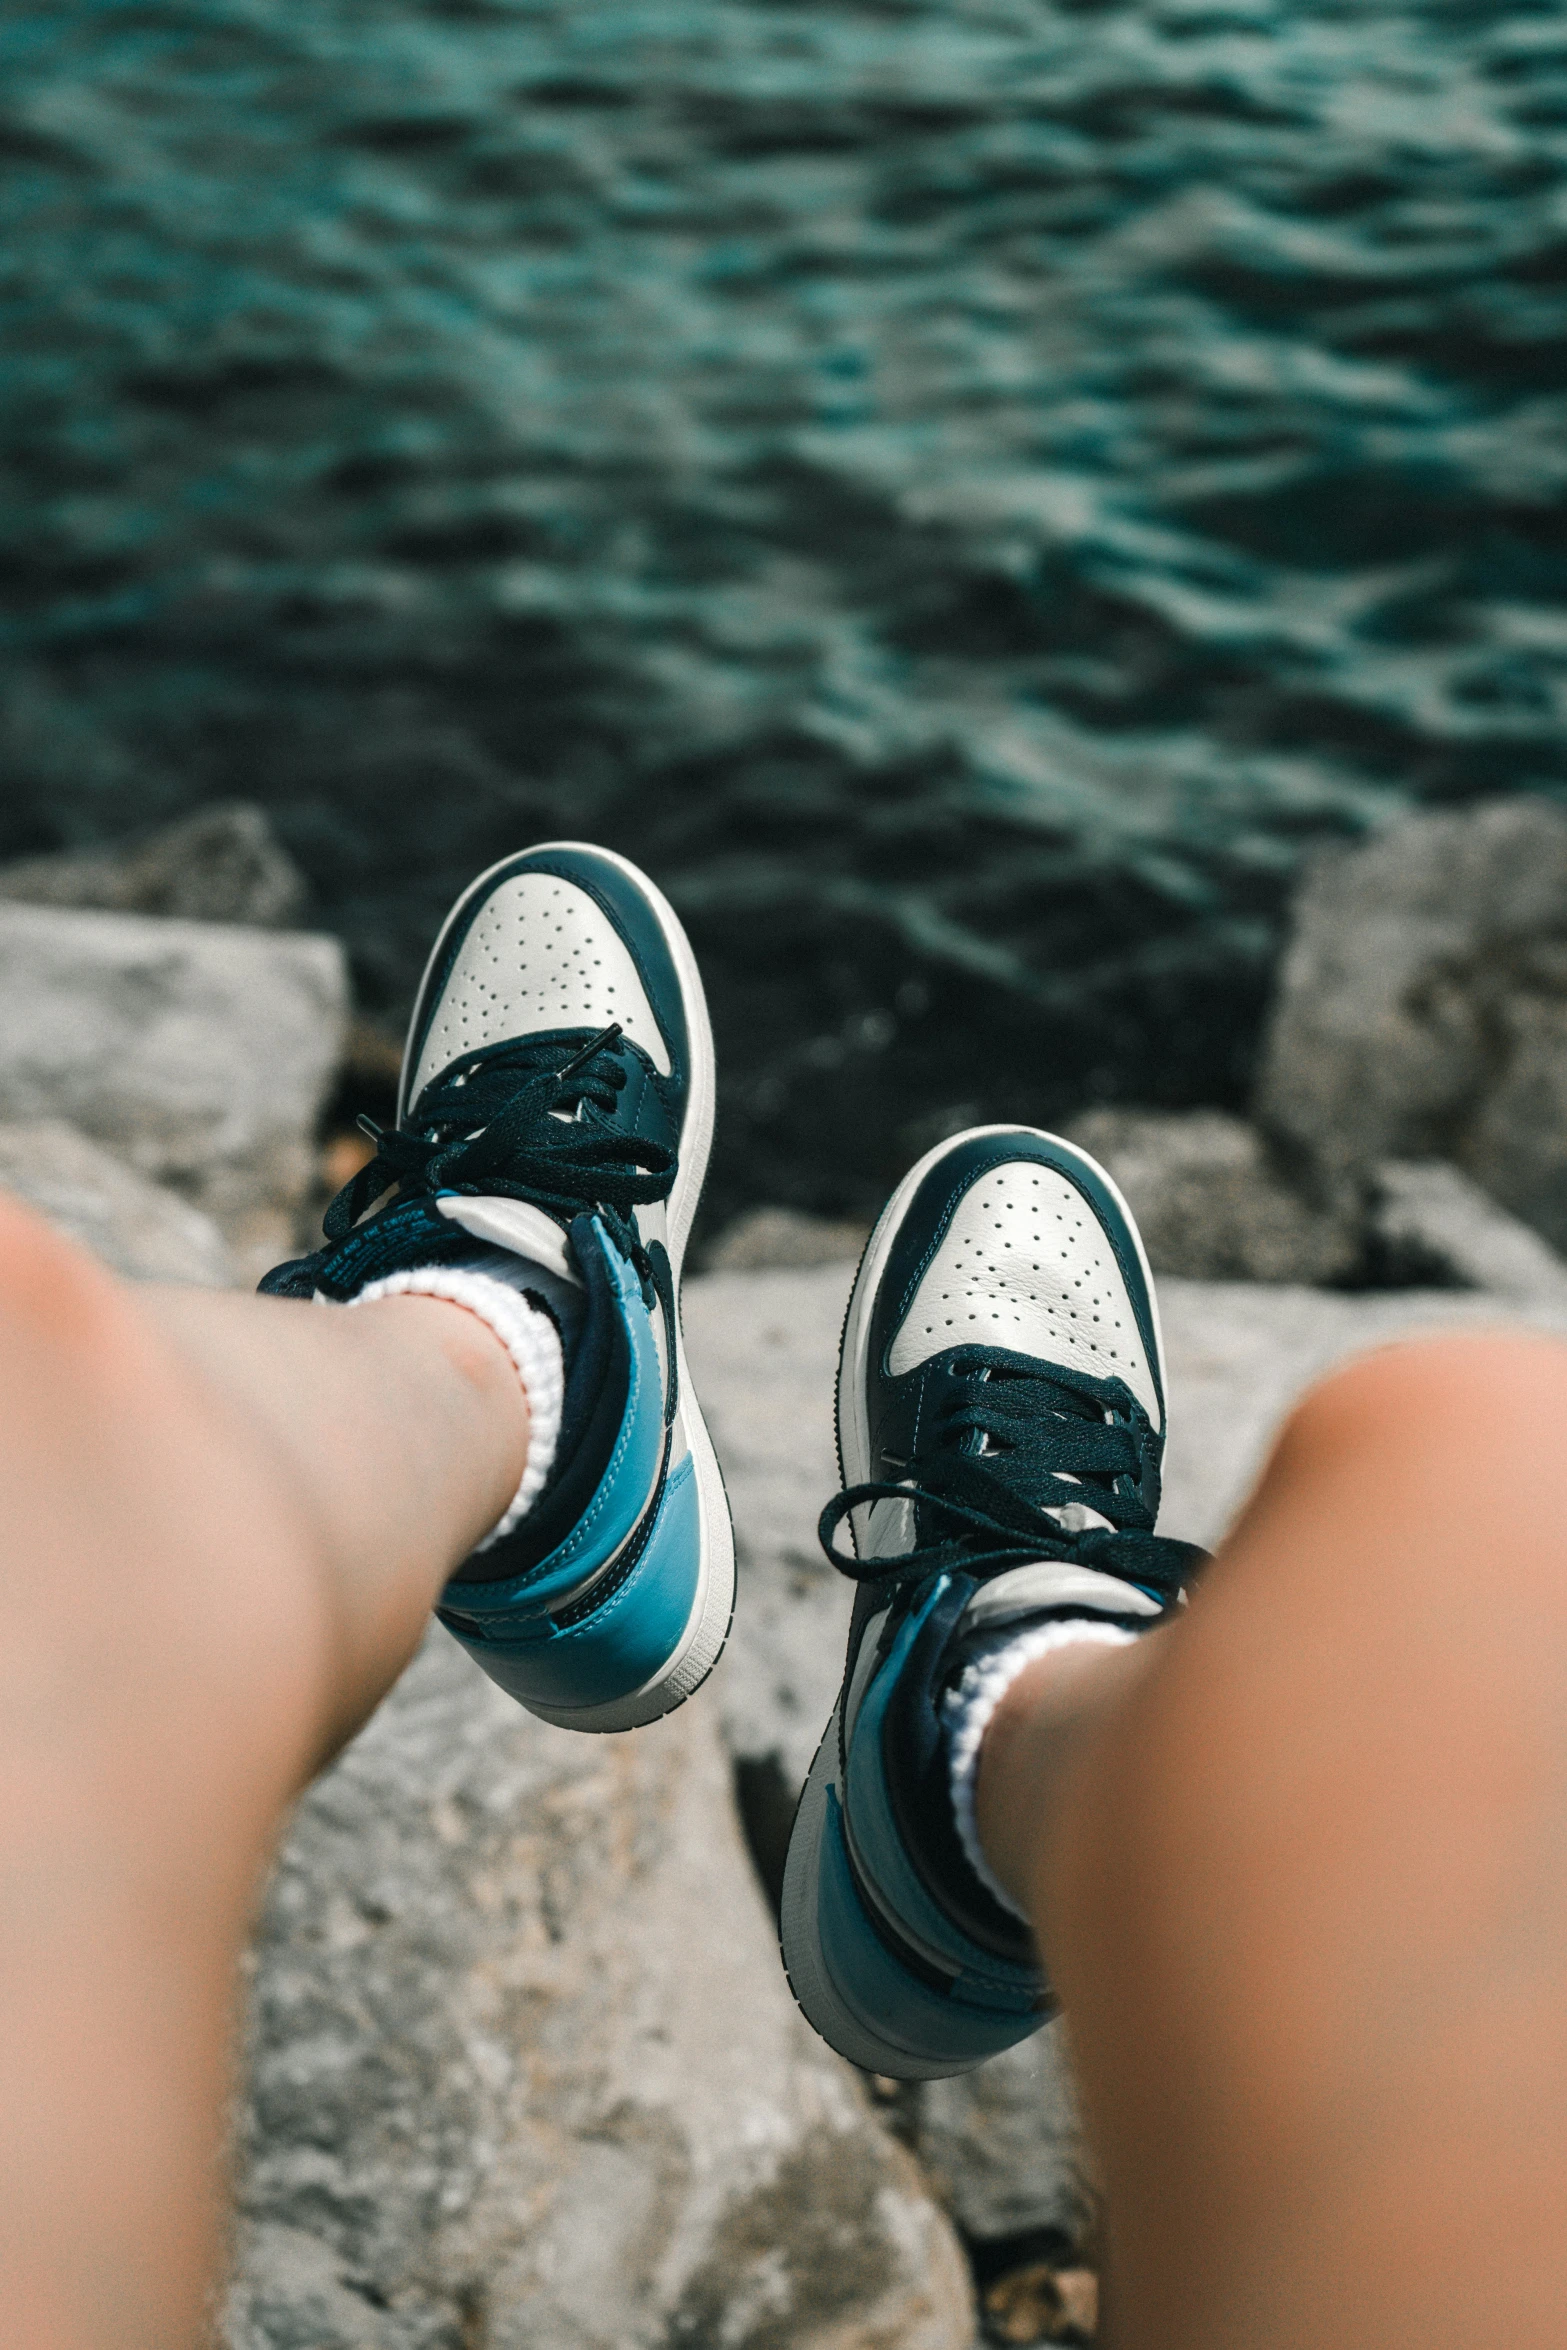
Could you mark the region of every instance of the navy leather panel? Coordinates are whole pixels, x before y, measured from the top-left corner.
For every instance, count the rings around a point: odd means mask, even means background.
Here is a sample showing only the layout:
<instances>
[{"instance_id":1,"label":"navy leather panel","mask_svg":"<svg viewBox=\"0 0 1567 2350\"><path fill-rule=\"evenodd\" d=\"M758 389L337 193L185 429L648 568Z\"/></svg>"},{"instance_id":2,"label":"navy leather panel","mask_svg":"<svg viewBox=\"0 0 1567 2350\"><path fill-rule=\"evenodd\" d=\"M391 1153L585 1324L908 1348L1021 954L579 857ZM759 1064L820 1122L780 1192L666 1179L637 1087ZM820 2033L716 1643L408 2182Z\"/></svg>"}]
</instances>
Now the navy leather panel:
<instances>
[{"instance_id":1,"label":"navy leather panel","mask_svg":"<svg viewBox=\"0 0 1567 2350\"><path fill-rule=\"evenodd\" d=\"M951 1865L933 1883L921 1869L901 1816L909 1807L896 1801L891 1779L905 1741L886 1737L889 1711L913 1700L929 1715L938 1774L918 1789L924 1807L951 1815L946 1746L937 1733L936 1697L925 1674L910 1670L911 1654L948 1591L944 1578L935 1578L924 1599L903 1616L868 1687L849 1738L844 1785L846 1824L853 1856L869 1891L910 1940L960 1977L964 1995L1008 2005L1020 2002L1032 2014L1041 1986L1028 1936L1014 1921L1001 1917L1004 1933L981 1940L969 1931L965 1912L976 1905L951 1898L961 1881ZM963 1880L973 1877L954 1834L949 1840ZM987 1911L996 1907L975 1880L973 1888ZM930 1647L940 1650L944 1622Z\"/></svg>"},{"instance_id":2,"label":"navy leather panel","mask_svg":"<svg viewBox=\"0 0 1567 2350\"><path fill-rule=\"evenodd\" d=\"M474 1240L444 1216L434 1198L396 1201L355 1228L331 1253L330 1271L300 1259L273 1268L258 1286L263 1293L307 1297L319 1290L342 1302L379 1277L408 1267L457 1262L474 1254Z\"/></svg>"},{"instance_id":3,"label":"navy leather panel","mask_svg":"<svg viewBox=\"0 0 1567 2350\"><path fill-rule=\"evenodd\" d=\"M941 1720L941 1688L951 1636L977 1586L970 1576L946 1572L907 1589L883 1636L884 1645L898 1641L898 1669L878 1662L877 1681L886 1684L887 1700L878 1722L879 1760L894 1828L914 1876L988 1965L1025 1972L1042 1997L1045 1989L1028 1928L998 1903L973 1870L958 1835L950 1788L950 1755Z\"/></svg>"}]
</instances>

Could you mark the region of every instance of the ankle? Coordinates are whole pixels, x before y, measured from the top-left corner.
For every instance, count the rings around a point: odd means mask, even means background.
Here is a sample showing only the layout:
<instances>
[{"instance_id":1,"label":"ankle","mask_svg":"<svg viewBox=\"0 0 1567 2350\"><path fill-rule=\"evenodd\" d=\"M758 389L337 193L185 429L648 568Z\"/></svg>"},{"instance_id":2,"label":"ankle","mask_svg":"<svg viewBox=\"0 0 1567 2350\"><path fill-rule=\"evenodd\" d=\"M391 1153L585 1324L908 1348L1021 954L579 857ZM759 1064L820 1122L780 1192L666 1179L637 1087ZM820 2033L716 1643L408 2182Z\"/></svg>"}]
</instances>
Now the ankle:
<instances>
[{"instance_id":1,"label":"ankle","mask_svg":"<svg viewBox=\"0 0 1567 2350\"><path fill-rule=\"evenodd\" d=\"M1085 1744L1119 1708L1129 1688L1141 1678L1152 1652L1148 1635L1132 1635L1107 1625L1074 1624L1057 1627L1074 1635L1031 1657L1023 1658L993 1700L981 1728L972 1784L973 1827L989 1873L1012 1907L1034 1922L1040 1877Z\"/></svg>"},{"instance_id":2,"label":"ankle","mask_svg":"<svg viewBox=\"0 0 1567 2350\"><path fill-rule=\"evenodd\" d=\"M480 1532L472 1547L483 1550L512 1531L530 1509L550 1474L559 1435L563 1388L563 1357L560 1336L550 1316L505 1282L475 1268L430 1266L400 1271L371 1283L348 1303L352 1309L384 1309L395 1302L402 1313L415 1306L436 1317L443 1356L458 1378L477 1394L497 1437L492 1452L502 1481L483 1497Z\"/></svg>"}]
</instances>

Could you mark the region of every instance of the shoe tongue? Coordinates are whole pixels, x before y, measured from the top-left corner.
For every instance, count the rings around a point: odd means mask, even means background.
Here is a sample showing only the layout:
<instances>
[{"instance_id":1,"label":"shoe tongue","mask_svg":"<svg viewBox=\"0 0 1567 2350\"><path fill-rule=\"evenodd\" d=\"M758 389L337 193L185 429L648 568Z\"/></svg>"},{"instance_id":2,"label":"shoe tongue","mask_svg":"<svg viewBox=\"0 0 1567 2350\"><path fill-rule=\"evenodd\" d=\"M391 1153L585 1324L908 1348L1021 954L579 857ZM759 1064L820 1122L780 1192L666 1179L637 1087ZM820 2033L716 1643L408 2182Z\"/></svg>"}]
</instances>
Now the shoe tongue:
<instances>
[{"instance_id":1,"label":"shoe tongue","mask_svg":"<svg viewBox=\"0 0 1567 2350\"><path fill-rule=\"evenodd\" d=\"M539 1207L528 1202L506 1198L447 1194L437 1200L440 1211L478 1240L519 1257L580 1289L583 1280L561 1225Z\"/></svg>"},{"instance_id":2,"label":"shoe tongue","mask_svg":"<svg viewBox=\"0 0 1567 2350\"><path fill-rule=\"evenodd\" d=\"M1075 1535L1094 1530L1115 1531L1113 1521L1086 1503L1075 1501L1061 1505L1042 1507L1041 1514L1051 1520L1064 1534Z\"/></svg>"},{"instance_id":3,"label":"shoe tongue","mask_svg":"<svg viewBox=\"0 0 1567 2350\"><path fill-rule=\"evenodd\" d=\"M963 1613L961 1632L997 1630L1020 1619L1052 1611L1119 1616L1129 1615L1155 1617L1163 1612L1162 1604L1140 1588L1104 1572L1065 1561L1042 1561L1005 1570L980 1586Z\"/></svg>"},{"instance_id":4,"label":"shoe tongue","mask_svg":"<svg viewBox=\"0 0 1567 2350\"><path fill-rule=\"evenodd\" d=\"M499 1282L541 1305L554 1321L562 1342L565 1373L569 1382L578 1341L590 1306L581 1270L568 1248L563 1269L560 1250L540 1248L537 1254L525 1252L521 1244L523 1235L513 1230L505 1246L479 1240L460 1261L467 1267ZM468 1205L511 1207L510 1201L464 1202ZM544 1217L544 1228L559 1238L558 1229Z\"/></svg>"}]
</instances>

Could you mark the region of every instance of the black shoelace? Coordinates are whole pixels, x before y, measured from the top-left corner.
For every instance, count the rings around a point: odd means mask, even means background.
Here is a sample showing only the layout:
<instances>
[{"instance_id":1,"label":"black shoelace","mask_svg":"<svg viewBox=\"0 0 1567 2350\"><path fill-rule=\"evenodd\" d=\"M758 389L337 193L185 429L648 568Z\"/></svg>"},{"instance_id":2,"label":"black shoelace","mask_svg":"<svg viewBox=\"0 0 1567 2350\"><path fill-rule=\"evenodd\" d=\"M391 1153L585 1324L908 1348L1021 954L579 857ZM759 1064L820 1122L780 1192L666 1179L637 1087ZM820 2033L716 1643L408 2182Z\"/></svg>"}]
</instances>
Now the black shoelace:
<instances>
[{"instance_id":1,"label":"black shoelace","mask_svg":"<svg viewBox=\"0 0 1567 2350\"><path fill-rule=\"evenodd\" d=\"M828 1559L855 1582L918 1579L948 1569L987 1578L1007 1568L1041 1560L1060 1560L1095 1567L1173 1602L1187 1575L1206 1556L1198 1546L1153 1533L1158 1484L1153 1449L1158 1441L1145 1418L1105 1395L1101 1384L1059 1369L996 1363L980 1350L964 1350L948 1365L948 1397L930 1417L930 1431L901 1482L874 1481L847 1488L822 1511L818 1533ZM838 1551L834 1538L844 1518L858 1506L883 1499L913 1503L916 1539L908 1551L857 1559ZM1048 1512L1081 1505L1107 1523L1068 1533Z\"/></svg>"},{"instance_id":2,"label":"black shoelace","mask_svg":"<svg viewBox=\"0 0 1567 2350\"><path fill-rule=\"evenodd\" d=\"M620 1025L612 1024L562 1061L574 1039L513 1039L459 1055L424 1086L407 1124L387 1130L361 1118L376 1154L333 1199L322 1222L328 1243L344 1240L368 1209L395 1186L401 1200L450 1192L508 1197L535 1205L567 1228L578 1214L596 1214L638 1273L647 1303L661 1305L670 1342L666 1420L676 1406L673 1279L663 1247L643 1245L631 1211L668 1197L677 1169L676 1153L663 1144L614 1128L610 1115L627 1080Z\"/></svg>"}]
</instances>

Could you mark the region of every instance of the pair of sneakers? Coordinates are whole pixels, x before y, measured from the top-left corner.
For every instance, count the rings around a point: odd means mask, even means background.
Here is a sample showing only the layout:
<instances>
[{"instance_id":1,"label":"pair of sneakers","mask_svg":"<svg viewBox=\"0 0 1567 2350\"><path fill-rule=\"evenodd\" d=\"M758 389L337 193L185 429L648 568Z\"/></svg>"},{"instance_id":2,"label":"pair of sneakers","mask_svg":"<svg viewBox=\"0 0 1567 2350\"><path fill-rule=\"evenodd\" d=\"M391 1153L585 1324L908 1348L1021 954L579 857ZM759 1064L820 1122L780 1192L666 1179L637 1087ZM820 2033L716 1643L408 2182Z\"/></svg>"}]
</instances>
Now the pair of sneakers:
<instances>
[{"instance_id":1,"label":"pair of sneakers","mask_svg":"<svg viewBox=\"0 0 1567 2350\"><path fill-rule=\"evenodd\" d=\"M964 1694L1000 1652L1049 1644L1067 1623L1114 1638L1147 1630L1179 1604L1196 1552L1154 1534L1166 1407L1153 1282L1130 1214L1106 1174L1073 1145L1027 1127L995 1126L956 1136L926 1155L896 1190L867 1244L846 1317L837 1390L843 1490L822 1515L823 1542L857 1589L842 1693L802 1796L787 1857L782 1922L783 1956L797 2000L825 2039L863 2068L908 2079L965 2070L1038 2028L1051 2003L1026 1926L989 1875L954 1786L954 1729ZM413 1287L455 1297L487 1313L529 1381L537 1462L507 1517L446 1584L439 1618L497 1684L546 1722L592 1731L628 1730L670 1712L701 1684L721 1654L734 1607L734 1541L719 1466L686 1366L679 1311L680 1276L710 1149L716 1096L712 1037L696 962L675 913L645 875L611 851L560 841L502 860L460 897L432 950L409 1030L395 1125L327 1212L323 1248L266 1276L265 1292L344 1303Z\"/></svg>"}]
</instances>

